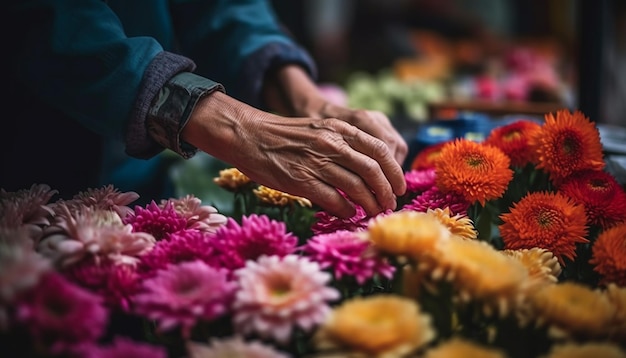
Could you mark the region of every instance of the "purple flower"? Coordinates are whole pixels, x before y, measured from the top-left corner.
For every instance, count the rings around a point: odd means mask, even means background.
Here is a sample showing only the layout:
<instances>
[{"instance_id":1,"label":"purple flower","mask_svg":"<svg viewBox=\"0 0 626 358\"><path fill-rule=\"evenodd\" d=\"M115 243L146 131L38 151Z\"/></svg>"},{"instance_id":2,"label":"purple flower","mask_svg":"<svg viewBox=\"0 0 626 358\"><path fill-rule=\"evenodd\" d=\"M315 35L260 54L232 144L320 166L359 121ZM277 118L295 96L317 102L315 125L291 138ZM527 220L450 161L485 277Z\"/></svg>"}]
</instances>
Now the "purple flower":
<instances>
[{"instance_id":1,"label":"purple flower","mask_svg":"<svg viewBox=\"0 0 626 358\"><path fill-rule=\"evenodd\" d=\"M157 204L153 201L144 208L136 206L133 213L131 213L124 218L124 224L131 224L134 232L143 232L151 234L157 240L165 239L170 234L175 233L187 227L187 219L177 212L174 208L173 203L169 202L162 207Z\"/></svg>"},{"instance_id":2,"label":"purple flower","mask_svg":"<svg viewBox=\"0 0 626 358\"><path fill-rule=\"evenodd\" d=\"M419 195L401 209L404 210L409 210L421 212L425 212L429 209L444 209L447 207L451 210L451 215L455 215L459 214L465 216L470 204L463 196L453 192L445 193L441 192L436 186L434 186Z\"/></svg>"},{"instance_id":3,"label":"purple flower","mask_svg":"<svg viewBox=\"0 0 626 358\"><path fill-rule=\"evenodd\" d=\"M411 192L417 194L421 193L429 189L435 185L436 176L435 175L435 168L428 168L430 169L416 170L412 170L405 173L405 178L407 186L407 192Z\"/></svg>"}]
</instances>

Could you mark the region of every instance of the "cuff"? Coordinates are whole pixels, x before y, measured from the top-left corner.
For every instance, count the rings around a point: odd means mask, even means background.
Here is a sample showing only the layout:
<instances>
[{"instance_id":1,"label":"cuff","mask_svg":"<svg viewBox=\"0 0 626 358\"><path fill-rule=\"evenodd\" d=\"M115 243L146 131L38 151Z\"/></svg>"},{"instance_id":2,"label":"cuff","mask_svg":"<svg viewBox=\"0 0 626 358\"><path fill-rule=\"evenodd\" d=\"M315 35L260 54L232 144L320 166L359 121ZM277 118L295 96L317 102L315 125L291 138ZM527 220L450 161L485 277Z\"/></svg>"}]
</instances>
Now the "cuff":
<instances>
[{"instance_id":1,"label":"cuff","mask_svg":"<svg viewBox=\"0 0 626 358\"><path fill-rule=\"evenodd\" d=\"M188 121L193 110L200 99L216 90L223 92L225 91L221 84L189 72L183 72L173 77L163 86L154 99L148 112L146 122L148 131L151 137L159 144L174 151L186 159L190 158L197 152L197 148L181 140L180 136L183 129Z\"/></svg>"}]
</instances>

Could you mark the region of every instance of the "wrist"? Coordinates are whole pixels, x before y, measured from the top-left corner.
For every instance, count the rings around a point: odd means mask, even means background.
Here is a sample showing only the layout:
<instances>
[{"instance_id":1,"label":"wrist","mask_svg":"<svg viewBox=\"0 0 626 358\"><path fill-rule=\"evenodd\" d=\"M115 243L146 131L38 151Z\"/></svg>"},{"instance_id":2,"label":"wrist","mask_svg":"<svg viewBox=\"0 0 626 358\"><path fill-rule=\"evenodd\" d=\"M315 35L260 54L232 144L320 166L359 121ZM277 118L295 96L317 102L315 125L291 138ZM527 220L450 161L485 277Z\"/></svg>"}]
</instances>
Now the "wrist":
<instances>
[{"instance_id":1,"label":"wrist","mask_svg":"<svg viewBox=\"0 0 626 358\"><path fill-rule=\"evenodd\" d=\"M318 90L317 86L302 67L294 64L290 64L277 69L271 72L266 79L264 89L264 99L270 110L273 110L285 115L304 117L321 118L323 117L322 113L327 102Z\"/></svg>"}]
</instances>

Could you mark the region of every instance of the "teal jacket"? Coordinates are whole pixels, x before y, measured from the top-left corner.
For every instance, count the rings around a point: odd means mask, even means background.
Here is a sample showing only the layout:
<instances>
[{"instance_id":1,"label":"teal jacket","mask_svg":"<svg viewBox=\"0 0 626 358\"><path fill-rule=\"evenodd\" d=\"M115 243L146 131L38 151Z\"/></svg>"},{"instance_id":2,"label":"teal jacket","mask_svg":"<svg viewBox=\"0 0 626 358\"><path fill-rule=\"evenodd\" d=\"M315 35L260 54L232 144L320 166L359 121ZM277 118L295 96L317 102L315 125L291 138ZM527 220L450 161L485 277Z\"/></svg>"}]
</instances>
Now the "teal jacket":
<instances>
[{"instance_id":1,"label":"teal jacket","mask_svg":"<svg viewBox=\"0 0 626 358\"><path fill-rule=\"evenodd\" d=\"M16 26L3 34L10 50L8 70L12 91L11 96L3 98L19 118L3 132L3 151L12 154L3 156L3 166L36 161L28 165L30 173L12 174L13 179L3 174L1 184L9 189L46 181L53 187L64 186L74 174L56 172L56 179L49 170L55 167L42 161L74 161L90 180L78 185L120 184L121 189L138 191L142 195L156 195L155 191L142 191L142 186L156 188L158 179L165 175L162 156L157 155L167 147L187 157L191 155L152 138L147 132L146 121L156 98L176 77L182 85L181 96L192 96L184 89L186 78L208 90L216 88L252 105L262 107L259 96L264 74L273 67L286 63L299 63L314 76L315 68L308 54L293 41L280 25L267 1L252 0L17 0L12 2L4 20ZM183 110L160 114L185 122ZM38 129L48 132L35 138L31 132ZM194 99L183 98L182 104ZM44 174L36 170L40 165Z\"/></svg>"}]
</instances>

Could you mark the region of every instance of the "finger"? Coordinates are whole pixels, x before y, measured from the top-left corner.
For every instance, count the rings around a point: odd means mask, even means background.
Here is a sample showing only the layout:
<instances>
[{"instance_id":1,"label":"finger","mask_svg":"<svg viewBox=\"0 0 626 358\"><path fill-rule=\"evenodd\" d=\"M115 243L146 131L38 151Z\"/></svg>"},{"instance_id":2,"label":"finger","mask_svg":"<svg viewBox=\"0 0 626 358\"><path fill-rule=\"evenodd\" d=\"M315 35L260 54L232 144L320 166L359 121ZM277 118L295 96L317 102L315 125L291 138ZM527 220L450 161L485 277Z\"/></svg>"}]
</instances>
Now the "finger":
<instances>
[{"instance_id":1,"label":"finger","mask_svg":"<svg viewBox=\"0 0 626 358\"><path fill-rule=\"evenodd\" d=\"M397 162L402 165L408 153L408 145L404 139L393 126L387 116L383 113L379 111L368 111L367 113L387 131L388 139L381 138L387 143L391 150Z\"/></svg>"},{"instance_id":2,"label":"finger","mask_svg":"<svg viewBox=\"0 0 626 358\"><path fill-rule=\"evenodd\" d=\"M312 202L319 206L326 211L331 214L341 218L352 218L356 213L354 206L340 193L339 193L334 185L330 185L322 180L314 180L309 183L304 191L300 193L293 191L297 195L304 195ZM362 204L357 202L360 206Z\"/></svg>"}]
</instances>

